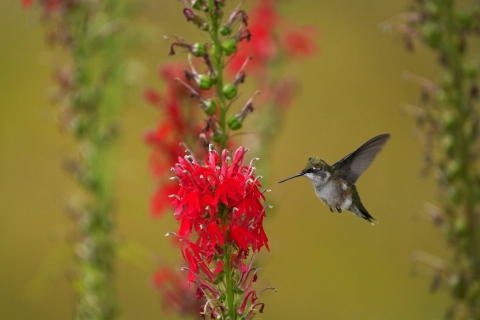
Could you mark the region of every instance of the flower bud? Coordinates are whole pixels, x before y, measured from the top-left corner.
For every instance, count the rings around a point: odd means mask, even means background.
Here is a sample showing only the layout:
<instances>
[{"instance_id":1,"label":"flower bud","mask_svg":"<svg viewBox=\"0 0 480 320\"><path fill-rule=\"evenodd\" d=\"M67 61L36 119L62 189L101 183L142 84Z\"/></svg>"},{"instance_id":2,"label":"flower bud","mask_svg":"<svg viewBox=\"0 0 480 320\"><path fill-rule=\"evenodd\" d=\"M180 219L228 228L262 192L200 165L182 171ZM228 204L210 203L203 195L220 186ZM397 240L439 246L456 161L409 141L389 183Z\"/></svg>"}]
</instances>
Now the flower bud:
<instances>
[{"instance_id":1,"label":"flower bud","mask_svg":"<svg viewBox=\"0 0 480 320\"><path fill-rule=\"evenodd\" d=\"M452 136L451 135L447 135L442 139L441 143L443 150L447 152L447 154L452 154L455 146L454 140Z\"/></svg>"},{"instance_id":2,"label":"flower bud","mask_svg":"<svg viewBox=\"0 0 480 320\"><path fill-rule=\"evenodd\" d=\"M197 57L201 57L205 54L206 50L205 45L201 43L196 43L192 46L192 50L191 50L194 56L195 55Z\"/></svg>"},{"instance_id":3,"label":"flower bud","mask_svg":"<svg viewBox=\"0 0 480 320\"><path fill-rule=\"evenodd\" d=\"M220 34L224 36L228 36L231 32L232 31L230 27L226 25L223 25L220 29Z\"/></svg>"},{"instance_id":4,"label":"flower bud","mask_svg":"<svg viewBox=\"0 0 480 320\"><path fill-rule=\"evenodd\" d=\"M448 104L449 99L445 91L440 89L436 96L437 99L440 104Z\"/></svg>"},{"instance_id":5,"label":"flower bud","mask_svg":"<svg viewBox=\"0 0 480 320\"><path fill-rule=\"evenodd\" d=\"M458 122L459 119L458 114L456 111L447 111L443 113L442 112L441 118L440 118L443 129L447 131L452 130Z\"/></svg>"},{"instance_id":6,"label":"flower bud","mask_svg":"<svg viewBox=\"0 0 480 320\"><path fill-rule=\"evenodd\" d=\"M202 108L204 112L208 115L214 115L216 112L216 103L212 100L205 100L202 105Z\"/></svg>"},{"instance_id":7,"label":"flower bud","mask_svg":"<svg viewBox=\"0 0 480 320\"><path fill-rule=\"evenodd\" d=\"M438 17L440 12L439 8L437 4L431 1L430 1L425 4L425 10L431 17L436 18Z\"/></svg>"},{"instance_id":8,"label":"flower bud","mask_svg":"<svg viewBox=\"0 0 480 320\"><path fill-rule=\"evenodd\" d=\"M225 97L229 100L233 99L237 94L237 88L232 84L227 84L223 87L222 91Z\"/></svg>"},{"instance_id":9,"label":"flower bud","mask_svg":"<svg viewBox=\"0 0 480 320\"><path fill-rule=\"evenodd\" d=\"M458 299L461 299L465 297L466 289L466 285L464 277L460 274L452 274L449 280L449 284L451 289L451 292L454 297Z\"/></svg>"},{"instance_id":10,"label":"flower bud","mask_svg":"<svg viewBox=\"0 0 480 320\"><path fill-rule=\"evenodd\" d=\"M450 202L454 205L458 205L460 203L461 197L460 191L456 188L455 187L451 187L448 194L448 198Z\"/></svg>"},{"instance_id":11,"label":"flower bud","mask_svg":"<svg viewBox=\"0 0 480 320\"><path fill-rule=\"evenodd\" d=\"M203 74L198 77L197 82L200 89L204 90L208 90L213 86L213 82L211 78L207 75Z\"/></svg>"},{"instance_id":12,"label":"flower bud","mask_svg":"<svg viewBox=\"0 0 480 320\"><path fill-rule=\"evenodd\" d=\"M453 227L454 231L457 236L463 237L467 235L468 233L468 226L466 220L463 218L457 218L454 222Z\"/></svg>"},{"instance_id":13,"label":"flower bud","mask_svg":"<svg viewBox=\"0 0 480 320\"><path fill-rule=\"evenodd\" d=\"M241 117L237 114L232 114L227 120L227 124L229 128L233 130L237 130L241 128L242 126L242 121Z\"/></svg>"},{"instance_id":14,"label":"flower bud","mask_svg":"<svg viewBox=\"0 0 480 320\"><path fill-rule=\"evenodd\" d=\"M446 169L446 175L449 182L453 182L459 175L461 170L461 167L458 161L452 160L448 163L448 165Z\"/></svg>"},{"instance_id":15,"label":"flower bud","mask_svg":"<svg viewBox=\"0 0 480 320\"><path fill-rule=\"evenodd\" d=\"M457 20L460 27L467 30L471 29L476 19L476 15L473 15L469 12L465 10L461 11L458 11L458 13L456 15Z\"/></svg>"},{"instance_id":16,"label":"flower bud","mask_svg":"<svg viewBox=\"0 0 480 320\"><path fill-rule=\"evenodd\" d=\"M202 4L200 0L194 0L192 3L192 7L197 10L201 10L202 8Z\"/></svg>"},{"instance_id":17,"label":"flower bud","mask_svg":"<svg viewBox=\"0 0 480 320\"><path fill-rule=\"evenodd\" d=\"M87 121L85 117L78 117L71 122L71 129L73 133L76 137L83 137L86 133L88 130L91 123L90 121Z\"/></svg>"},{"instance_id":18,"label":"flower bud","mask_svg":"<svg viewBox=\"0 0 480 320\"><path fill-rule=\"evenodd\" d=\"M237 50L237 42L233 39L227 39L221 44L222 48L227 56L228 56L236 52Z\"/></svg>"},{"instance_id":19,"label":"flower bud","mask_svg":"<svg viewBox=\"0 0 480 320\"><path fill-rule=\"evenodd\" d=\"M465 63L463 66L463 71L466 77L470 79L475 79L478 75L478 69L476 65L471 63Z\"/></svg>"},{"instance_id":20,"label":"flower bud","mask_svg":"<svg viewBox=\"0 0 480 320\"><path fill-rule=\"evenodd\" d=\"M437 48L440 44L442 36L440 31L437 25L433 23L427 23L422 27L421 32L422 35L427 44L434 48Z\"/></svg>"}]
</instances>

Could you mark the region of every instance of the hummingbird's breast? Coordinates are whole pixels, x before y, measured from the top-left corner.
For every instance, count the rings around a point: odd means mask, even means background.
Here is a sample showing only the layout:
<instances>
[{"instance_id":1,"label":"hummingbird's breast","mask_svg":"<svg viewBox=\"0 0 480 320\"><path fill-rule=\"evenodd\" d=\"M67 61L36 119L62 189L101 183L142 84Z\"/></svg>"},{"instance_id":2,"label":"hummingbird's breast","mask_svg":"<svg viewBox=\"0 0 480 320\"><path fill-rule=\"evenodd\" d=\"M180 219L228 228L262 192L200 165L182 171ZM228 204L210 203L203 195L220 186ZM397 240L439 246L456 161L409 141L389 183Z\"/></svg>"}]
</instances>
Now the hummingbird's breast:
<instances>
[{"instance_id":1,"label":"hummingbird's breast","mask_svg":"<svg viewBox=\"0 0 480 320\"><path fill-rule=\"evenodd\" d=\"M332 208L338 208L342 210L348 210L352 204L352 195L350 191L346 182L330 179L325 185L321 186L316 186L315 191L316 195L327 205Z\"/></svg>"}]
</instances>

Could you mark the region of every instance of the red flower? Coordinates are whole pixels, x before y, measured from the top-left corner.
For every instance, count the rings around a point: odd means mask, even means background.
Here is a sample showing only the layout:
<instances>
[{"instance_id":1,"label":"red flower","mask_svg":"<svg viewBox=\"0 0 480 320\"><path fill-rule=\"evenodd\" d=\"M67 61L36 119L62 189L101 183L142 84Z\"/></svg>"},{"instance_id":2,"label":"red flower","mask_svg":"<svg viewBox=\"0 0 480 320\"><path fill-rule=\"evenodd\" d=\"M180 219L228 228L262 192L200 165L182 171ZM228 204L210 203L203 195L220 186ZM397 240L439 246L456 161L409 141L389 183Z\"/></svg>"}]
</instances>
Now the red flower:
<instances>
[{"instance_id":1,"label":"red flower","mask_svg":"<svg viewBox=\"0 0 480 320\"><path fill-rule=\"evenodd\" d=\"M248 65L246 70L262 75L268 66L268 63L279 57L281 52L286 52L292 57L312 56L318 51L317 47L315 43L316 29L311 26L291 26L287 20L278 15L275 1L271 0L263 0L258 2L258 5L252 9L252 13L249 16L249 29L251 36L251 41L242 40L238 45L238 51L232 59L228 67L231 74L236 74L248 57L252 55L253 59Z\"/></svg>"},{"instance_id":2,"label":"red flower","mask_svg":"<svg viewBox=\"0 0 480 320\"><path fill-rule=\"evenodd\" d=\"M25 10L26 9L32 5L33 1L34 0L22 0L22 6Z\"/></svg>"},{"instance_id":3,"label":"red flower","mask_svg":"<svg viewBox=\"0 0 480 320\"><path fill-rule=\"evenodd\" d=\"M244 40L238 44L238 51L232 59L228 66L229 70L232 74L236 74L248 57L252 56L253 60L249 62L247 70L257 70L259 73L267 67L267 62L275 56L277 52L277 46L274 39L274 31L280 18L276 11L276 7L274 1L270 0L263 0L254 8L249 16L249 28L251 35L251 40L249 41Z\"/></svg>"},{"instance_id":4,"label":"red flower","mask_svg":"<svg viewBox=\"0 0 480 320\"><path fill-rule=\"evenodd\" d=\"M160 292L162 309L166 312L173 312L182 315L198 316L200 308L203 302L200 300L196 289L186 283L185 278L170 268L162 268L153 275L152 282L156 289Z\"/></svg>"},{"instance_id":5,"label":"red flower","mask_svg":"<svg viewBox=\"0 0 480 320\"><path fill-rule=\"evenodd\" d=\"M186 142L197 141L198 137L202 130L199 125L200 121L200 108L190 96L190 94L186 88L173 80L176 78L184 79L184 66L179 64L167 64L159 69L159 73L163 78L166 84L165 93L161 94L154 89L149 88L144 91L144 98L155 107L162 111L162 117L156 129L150 130L144 134L144 139L153 149L149 161L150 168L153 176L161 181L151 199L150 212L153 217L160 217L169 207L169 203L168 195L178 191L178 186L172 181L167 179L171 174L170 168L174 165L177 158L184 154L184 148L180 147L180 142ZM196 145L193 145L195 151L201 151L195 148Z\"/></svg>"},{"instance_id":6,"label":"red flower","mask_svg":"<svg viewBox=\"0 0 480 320\"><path fill-rule=\"evenodd\" d=\"M144 98L153 105L157 105L159 104L161 100L161 96L160 95L156 90L151 88L148 88L144 90Z\"/></svg>"},{"instance_id":7,"label":"red flower","mask_svg":"<svg viewBox=\"0 0 480 320\"><path fill-rule=\"evenodd\" d=\"M265 199L263 193L259 191L261 185L254 173L255 167L242 165L245 149L241 147L236 150L232 163L228 164L227 150L223 150L221 158L215 150L209 151L205 164L199 164L193 156L180 157L174 167L174 171L179 181L180 189L176 194L172 195L175 214L180 222L180 229L178 235L184 243L184 257L189 262L190 280L194 279L201 269L212 282L215 278L215 274L205 270L215 269L219 272L218 258L224 255L229 248L236 248L231 252L235 253L234 265L240 265L250 250L257 252L264 246L268 247L268 240L263 228L263 219L265 215L265 209L261 202ZM195 241L189 239L194 231L198 237Z\"/></svg>"},{"instance_id":8,"label":"red flower","mask_svg":"<svg viewBox=\"0 0 480 320\"><path fill-rule=\"evenodd\" d=\"M287 30L283 32L283 36L282 43L285 50L290 56L295 57L309 57L314 55L317 53L318 49L314 41L317 32L315 28L311 26L303 26Z\"/></svg>"}]
</instances>

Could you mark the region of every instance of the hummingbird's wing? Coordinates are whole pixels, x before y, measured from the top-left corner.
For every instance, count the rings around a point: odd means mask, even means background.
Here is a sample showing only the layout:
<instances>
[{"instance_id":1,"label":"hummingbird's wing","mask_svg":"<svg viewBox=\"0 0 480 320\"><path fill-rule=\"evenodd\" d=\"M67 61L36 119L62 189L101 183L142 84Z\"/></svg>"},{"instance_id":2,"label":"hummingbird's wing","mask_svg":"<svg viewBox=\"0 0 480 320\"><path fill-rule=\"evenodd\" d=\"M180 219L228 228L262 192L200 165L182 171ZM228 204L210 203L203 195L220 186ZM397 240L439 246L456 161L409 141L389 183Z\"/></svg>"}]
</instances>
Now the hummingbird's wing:
<instances>
[{"instance_id":1,"label":"hummingbird's wing","mask_svg":"<svg viewBox=\"0 0 480 320\"><path fill-rule=\"evenodd\" d=\"M335 172L340 172L344 179L354 184L372 163L376 156L382 149L390 137L390 134L382 134L371 139L365 143L356 150L337 162L333 166Z\"/></svg>"}]
</instances>

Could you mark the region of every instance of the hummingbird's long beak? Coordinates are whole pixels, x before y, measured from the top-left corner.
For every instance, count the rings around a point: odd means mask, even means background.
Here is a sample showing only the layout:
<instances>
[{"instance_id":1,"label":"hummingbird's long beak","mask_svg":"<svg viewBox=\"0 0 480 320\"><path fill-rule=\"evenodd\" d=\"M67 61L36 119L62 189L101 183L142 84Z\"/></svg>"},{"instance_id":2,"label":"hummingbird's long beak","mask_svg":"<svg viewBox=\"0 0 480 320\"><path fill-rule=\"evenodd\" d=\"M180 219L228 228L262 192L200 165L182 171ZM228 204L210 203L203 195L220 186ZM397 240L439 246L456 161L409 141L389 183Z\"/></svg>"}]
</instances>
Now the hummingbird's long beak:
<instances>
[{"instance_id":1,"label":"hummingbird's long beak","mask_svg":"<svg viewBox=\"0 0 480 320\"><path fill-rule=\"evenodd\" d=\"M282 183L288 180L298 177L302 176L305 174L302 172L300 173L299 173L290 177L287 178L278 182L278 183Z\"/></svg>"}]
</instances>

